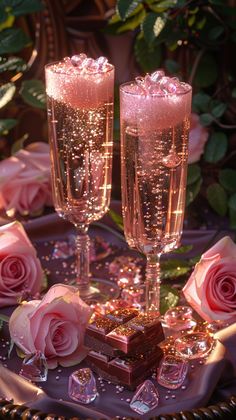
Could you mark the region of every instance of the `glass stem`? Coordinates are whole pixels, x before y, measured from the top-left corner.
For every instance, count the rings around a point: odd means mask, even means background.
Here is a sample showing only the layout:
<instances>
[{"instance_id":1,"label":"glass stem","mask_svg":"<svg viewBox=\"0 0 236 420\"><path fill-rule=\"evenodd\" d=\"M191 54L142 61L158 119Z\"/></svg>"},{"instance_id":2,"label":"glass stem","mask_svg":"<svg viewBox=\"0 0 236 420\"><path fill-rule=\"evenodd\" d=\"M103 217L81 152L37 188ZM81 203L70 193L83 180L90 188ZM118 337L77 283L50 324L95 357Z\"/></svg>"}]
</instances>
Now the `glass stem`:
<instances>
[{"instance_id":1,"label":"glass stem","mask_svg":"<svg viewBox=\"0 0 236 420\"><path fill-rule=\"evenodd\" d=\"M77 263L76 261L77 268L76 266L77 272L77 284L80 290L84 290L89 287L90 277L90 239L87 233L88 228L83 226L83 228L76 226L76 236L75 241L76 245Z\"/></svg>"},{"instance_id":2,"label":"glass stem","mask_svg":"<svg viewBox=\"0 0 236 420\"><path fill-rule=\"evenodd\" d=\"M146 312L159 312L160 310L160 258L161 254L153 255L149 254L151 255L147 255L146 274L146 283L145 281L146 289Z\"/></svg>"}]
</instances>

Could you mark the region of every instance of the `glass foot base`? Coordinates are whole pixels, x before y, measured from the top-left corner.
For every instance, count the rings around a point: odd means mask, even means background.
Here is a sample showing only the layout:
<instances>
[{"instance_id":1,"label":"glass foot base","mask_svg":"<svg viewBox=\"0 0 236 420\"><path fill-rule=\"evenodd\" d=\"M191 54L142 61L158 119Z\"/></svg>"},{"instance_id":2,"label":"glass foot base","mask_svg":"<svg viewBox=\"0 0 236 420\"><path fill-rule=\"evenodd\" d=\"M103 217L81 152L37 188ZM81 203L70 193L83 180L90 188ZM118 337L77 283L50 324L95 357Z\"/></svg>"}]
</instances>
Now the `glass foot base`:
<instances>
[{"instance_id":1,"label":"glass foot base","mask_svg":"<svg viewBox=\"0 0 236 420\"><path fill-rule=\"evenodd\" d=\"M79 287L80 295L83 300L88 304L103 303L107 302L109 300L115 299L119 297L120 291L119 287L114 282L107 280L104 279L92 278L88 287ZM74 283L73 285L78 287L78 283Z\"/></svg>"}]
</instances>

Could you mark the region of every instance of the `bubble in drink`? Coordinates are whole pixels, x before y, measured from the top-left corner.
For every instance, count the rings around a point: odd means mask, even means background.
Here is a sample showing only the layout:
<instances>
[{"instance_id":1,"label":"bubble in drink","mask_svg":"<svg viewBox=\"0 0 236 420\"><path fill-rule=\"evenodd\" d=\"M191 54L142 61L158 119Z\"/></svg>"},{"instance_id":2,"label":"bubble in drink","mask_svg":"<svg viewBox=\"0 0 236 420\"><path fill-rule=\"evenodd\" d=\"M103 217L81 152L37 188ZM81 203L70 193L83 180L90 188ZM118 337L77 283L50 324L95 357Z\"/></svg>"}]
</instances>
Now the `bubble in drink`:
<instances>
[{"instance_id":1,"label":"bubble in drink","mask_svg":"<svg viewBox=\"0 0 236 420\"><path fill-rule=\"evenodd\" d=\"M46 86L48 105L49 139L51 147L52 170L54 201L57 212L62 216L73 223L87 224L102 217L108 209L110 201L111 187L112 154L113 102L114 70L113 66L107 62L106 69L98 70L99 65L97 61L80 53L68 60L46 66Z\"/></svg>"},{"instance_id":2,"label":"bubble in drink","mask_svg":"<svg viewBox=\"0 0 236 420\"><path fill-rule=\"evenodd\" d=\"M178 246L182 231L185 202L185 194L187 170L188 134L190 125L189 118L191 111L191 87L165 75L161 69L143 78L137 77L134 82L126 84L121 87L121 129L122 189L122 203L124 218L124 224L126 239L130 246L136 248L145 254L155 254L161 252L167 252ZM143 90L141 93L140 85Z\"/></svg>"}]
</instances>

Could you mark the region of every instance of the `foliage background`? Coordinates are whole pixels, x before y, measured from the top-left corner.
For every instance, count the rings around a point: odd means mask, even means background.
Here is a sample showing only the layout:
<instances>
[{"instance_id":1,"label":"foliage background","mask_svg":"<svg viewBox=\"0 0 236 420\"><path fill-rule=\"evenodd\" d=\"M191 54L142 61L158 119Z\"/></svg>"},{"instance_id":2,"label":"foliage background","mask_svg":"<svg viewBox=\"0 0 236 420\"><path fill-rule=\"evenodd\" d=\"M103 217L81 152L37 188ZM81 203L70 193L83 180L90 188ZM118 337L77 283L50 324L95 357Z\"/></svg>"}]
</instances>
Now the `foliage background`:
<instances>
[{"instance_id":1,"label":"foliage background","mask_svg":"<svg viewBox=\"0 0 236 420\"><path fill-rule=\"evenodd\" d=\"M142 73L150 72L160 67L165 69L168 74L179 78L190 83L193 87L193 112L199 114L201 124L209 129L209 136L203 156L197 164L189 165L188 175L187 204L191 206L189 213L195 214L201 224L201 213L209 208L216 214L222 217L231 228L236 228L236 167L235 163L236 147L236 84L235 80L236 64L234 57L236 50L236 5L234 1L216 0L118 0L116 12L110 21L108 31L118 35L128 31L132 31L134 38L134 52L136 60Z\"/></svg>"},{"instance_id":2,"label":"foliage background","mask_svg":"<svg viewBox=\"0 0 236 420\"><path fill-rule=\"evenodd\" d=\"M29 14L42 11L43 7L41 0L1 0L0 5L0 79L1 83L0 90L0 109L1 113L0 124L0 156L2 160L19 149L27 139L27 132L13 143L9 139L9 131L16 127L19 121L15 117L18 113L19 107L36 107L42 110L46 108L44 83L41 80L27 79L27 72L31 63L33 42L30 37L27 30L24 30L24 25L21 19Z\"/></svg>"}]
</instances>

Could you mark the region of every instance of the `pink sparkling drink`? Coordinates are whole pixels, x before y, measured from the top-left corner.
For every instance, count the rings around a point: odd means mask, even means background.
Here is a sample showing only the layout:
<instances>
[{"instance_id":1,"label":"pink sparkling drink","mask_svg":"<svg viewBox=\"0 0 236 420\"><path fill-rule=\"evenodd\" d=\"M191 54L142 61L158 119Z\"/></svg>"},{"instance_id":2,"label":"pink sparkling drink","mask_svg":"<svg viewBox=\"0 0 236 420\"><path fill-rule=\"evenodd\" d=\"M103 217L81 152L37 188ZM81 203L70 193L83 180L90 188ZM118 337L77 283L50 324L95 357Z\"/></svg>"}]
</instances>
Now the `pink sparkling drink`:
<instances>
[{"instance_id":1,"label":"pink sparkling drink","mask_svg":"<svg viewBox=\"0 0 236 420\"><path fill-rule=\"evenodd\" d=\"M185 203L188 146L189 120L191 109L191 87L174 79L166 78L161 70L142 78L136 78L135 82L126 83L120 87L121 151L122 208L124 221L125 236L130 247L136 248L147 256L147 279L148 283L146 301L148 309L159 310L159 284L160 280L159 265L159 258L161 253L170 251L178 246L182 232Z\"/></svg>"},{"instance_id":2,"label":"pink sparkling drink","mask_svg":"<svg viewBox=\"0 0 236 420\"><path fill-rule=\"evenodd\" d=\"M114 68L105 57L100 57L96 60L89 58L84 54L66 58L62 61L46 65L46 84L49 136L52 170L52 179L54 202L55 208L59 215L68 220L76 226L78 234L77 239L77 252L78 256L77 271L77 283L83 296L91 295L88 289L89 279L89 240L87 232L90 223L99 219L107 212L110 203L112 168L113 124Z\"/></svg>"},{"instance_id":3,"label":"pink sparkling drink","mask_svg":"<svg viewBox=\"0 0 236 420\"><path fill-rule=\"evenodd\" d=\"M111 190L113 123L113 100L114 78L114 67L107 63L99 69L89 67L90 59L86 58L88 68L71 64L72 59L46 66L46 86L48 106L49 140L51 147L51 154L54 200L57 212L74 223L85 225L102 217L109 207ZM92 63L95 68L96 61L92 59Z\"/></svg>"}]
</instances>

